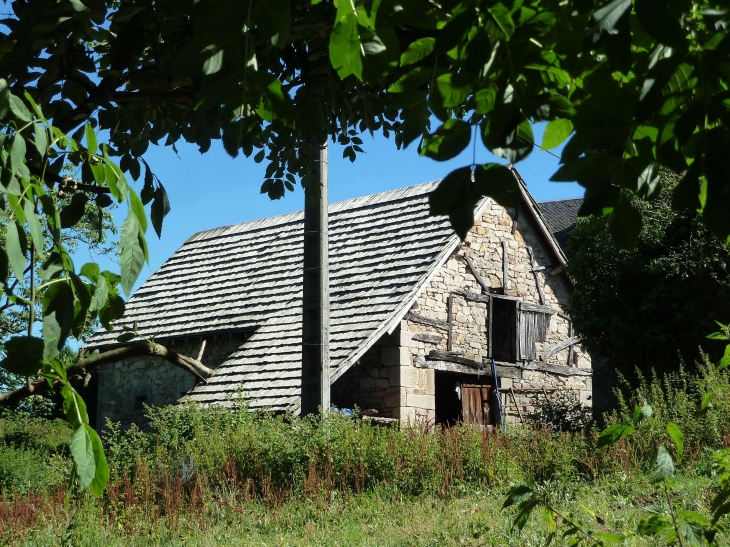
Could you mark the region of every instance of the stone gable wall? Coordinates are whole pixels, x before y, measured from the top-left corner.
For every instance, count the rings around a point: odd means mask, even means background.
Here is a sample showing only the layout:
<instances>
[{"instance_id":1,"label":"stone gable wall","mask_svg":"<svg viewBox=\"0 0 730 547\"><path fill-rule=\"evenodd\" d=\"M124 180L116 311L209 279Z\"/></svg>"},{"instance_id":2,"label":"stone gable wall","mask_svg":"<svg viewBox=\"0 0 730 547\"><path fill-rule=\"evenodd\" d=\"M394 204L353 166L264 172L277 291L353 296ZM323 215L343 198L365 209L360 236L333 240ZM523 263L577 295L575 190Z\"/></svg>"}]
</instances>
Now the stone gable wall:
<instances>
[{"instance_id":1,"label":"stone gable wall","mask_svg":"<svg viewBox=\"0 0 730 547\"><path fill-rule=\"evenodd\" d=\"M567 302L569 289L562 275L548 275L559 265L551 263L535 229L521 211L514 219L506 209L494 203L489 203L461 246L436 273L419 295L411 311L416 314L443 322L448 320L448 296L452 295L452 351L479 362L488 361L488 304L461 297L456 292L481 293L482 289L462 254L468 254L481 277L495 288L502 288L502 241L508 241L509 287L505 294L536 304L540 303L533 267L545 267L537 276L545 297L545 306L561 311ZM432 349L447 351L447 330L409 320L403 320L393 335L384 338L333 385L333 402L342 406L378 409L380 416L400 418L404 421L435 420L435 370L415 366L416 360L427 356ZM592 381L590 376L568 376L517 368L500 367L500 389L519 388L555 388L571 390L584 404L590 405ZM538 359L551 347L569 338L569 322L566 317L555 314L550 318L546 340L535 345ZM543 393L518 393L516 398L524 417L535 413L539 397L544 397ZM589 370L591 366L589 355L575 345L571 367ZM519 421L510 393L502 394L507 421ZM547 360L549 364L568 365L569 349L564 349ZM531 246L535 266L530 261L527 246ZM490 366L485 366L485 374L491 377Z\"/></svg>"},{"instance_id":2,"label":"stone gable wall","mask_svg":"<svg viewBox=\"0 0 730 547\"><path fill-rule=\"evenodd\" d=\"M145 404L152 406L163 406L176 403L181 397L195 386L196 378L186 371L169 363L158 356L141 356L99 366L99 379L97 411L97 431L103 429L106 418L120 422L124 428L134 423L142 427L146 426L143 412L138 397L146 397ZM208 337L202 361L209 368L216 368L244 343L246 336L245 332L239 334ZM162 342L169 349L196 359L202 343L201 337L182 341Z\"/></svg>"}]
</instances>

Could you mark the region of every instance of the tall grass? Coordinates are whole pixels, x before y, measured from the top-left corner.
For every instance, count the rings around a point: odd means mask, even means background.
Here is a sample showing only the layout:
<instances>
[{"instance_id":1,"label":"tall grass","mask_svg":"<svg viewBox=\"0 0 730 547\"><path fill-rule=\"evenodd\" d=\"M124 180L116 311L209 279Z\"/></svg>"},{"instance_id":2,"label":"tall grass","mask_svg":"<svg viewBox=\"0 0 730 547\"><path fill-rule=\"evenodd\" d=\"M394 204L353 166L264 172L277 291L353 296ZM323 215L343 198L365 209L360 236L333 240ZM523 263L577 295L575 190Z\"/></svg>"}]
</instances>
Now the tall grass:
<instances>
[{"instance_id":1,"label":"tall grass","mask_svg":"<svg viewBox=\"0 0 730 547\"><path fill-rule=\"evenodd\" d=\"M338 499L371 494L399 500L420 496L450 498L478 490L502 495L509 486L526 481L566 489L621 475L640 479L640 465L662 440L666 422L675 420L685 432L685 465L701 462L706 451L728 444L730 437L730 404L726 397L699 418L700 402L716 374L720 388L730 393L728 373L718 373L704 362L697 377L681 372L660 378L642 379L636 387L618 394L619 406L606 418L610 423L632 418L634 404L647 401L655 411L650 435L634 436L603 450L596 447L597 432L556 432L539 425L491 432L469 425L434 430L423 425L405 429L385 428L334 413L323 419L253 413L239 403L234 409L204 408L192 403L173 407L146 409L149 427L145 432L133 427L124 431L110 422L104 437L111 474L110 485L101 501L82 496L72 501L76 514L129 534L154 529L181 529L193 522L199 530L254 506L278 508L300 500L323 507ZM69 519L59 501L63 496L62 480L67 476L69 464L65 444L70 432L61 423L22 419L0 419L0 539L21 536L49 519Z\"/></svg>"}]
</instances>

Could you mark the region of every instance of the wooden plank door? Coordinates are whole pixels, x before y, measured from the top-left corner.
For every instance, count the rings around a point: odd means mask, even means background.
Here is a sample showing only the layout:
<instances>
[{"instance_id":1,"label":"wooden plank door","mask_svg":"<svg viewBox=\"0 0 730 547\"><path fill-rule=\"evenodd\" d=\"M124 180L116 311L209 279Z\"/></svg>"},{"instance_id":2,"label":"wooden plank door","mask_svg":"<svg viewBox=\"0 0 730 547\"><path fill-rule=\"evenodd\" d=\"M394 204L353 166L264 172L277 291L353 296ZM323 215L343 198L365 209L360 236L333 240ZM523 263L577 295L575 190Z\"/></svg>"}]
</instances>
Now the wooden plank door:
<instances>
[{"instance_id":1,"label":"wooden plank door","mask_svg":"<svg viewBox=\"0 0 730 547\"><path fill-rule=\"evenodd\" d=\"M491 385L467 384L461 384L462 406L462 420L466 423L472 423L482 425L492 425L492 418L490 401Z\"/></svg>"}]
</instances>

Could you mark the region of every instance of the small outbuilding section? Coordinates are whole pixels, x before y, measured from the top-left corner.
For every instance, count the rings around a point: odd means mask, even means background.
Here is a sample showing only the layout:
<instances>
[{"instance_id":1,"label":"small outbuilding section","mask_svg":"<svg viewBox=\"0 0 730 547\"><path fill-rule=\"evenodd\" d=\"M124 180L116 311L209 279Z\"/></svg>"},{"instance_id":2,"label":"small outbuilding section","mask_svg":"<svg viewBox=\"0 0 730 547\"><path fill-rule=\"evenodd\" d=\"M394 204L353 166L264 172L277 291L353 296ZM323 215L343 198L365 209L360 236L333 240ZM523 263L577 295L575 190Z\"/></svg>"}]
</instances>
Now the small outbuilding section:
<instances>
[{"instance_id":1,"label":"small outbuilding section","mask_svg":"<svg viewBox=\"0 0 730 547\"><path fill-rule=\"evenodd\" d=\"M380 417L445 424L463 421L489 426L505 421L521 422L532 418L557 390L568 391L589 407L592 388L591 360L572 331L570 319L564 310L572 285L563 271L565 257L549 226L515 170L522 193L522 206L511 211L486 198L475 207L475 224L462 243L445 218L428 216L428 196L438 183L429 183L330 205L331 360L332 404L338 407L368 409ZM143 404L165 405L188 399L204 404L231 405L234 396L246 397L251 407L298 413L301 375L301 342L302 212L196 233L133 295L120 325L137 323L141 333L216 370L207 384L151 355L103 366L99 373L98 426L107 418L127 424L141 421ZM86 348L104 350L117 346L114 333L97 332Z\"/></svg>"}]
</instances>

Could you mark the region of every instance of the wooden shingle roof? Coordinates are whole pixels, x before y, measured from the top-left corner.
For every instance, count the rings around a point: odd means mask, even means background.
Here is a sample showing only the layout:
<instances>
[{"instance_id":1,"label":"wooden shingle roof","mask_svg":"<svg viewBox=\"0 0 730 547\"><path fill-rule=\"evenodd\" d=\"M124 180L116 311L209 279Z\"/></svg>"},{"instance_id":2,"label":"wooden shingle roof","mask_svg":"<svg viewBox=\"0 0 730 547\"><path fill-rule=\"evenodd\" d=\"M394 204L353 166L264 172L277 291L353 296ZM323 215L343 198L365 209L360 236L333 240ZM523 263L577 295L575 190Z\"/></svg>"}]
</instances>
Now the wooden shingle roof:
<instances>
[{"instance_id":1,"label":"wooden shingle roof","mask_svg":"<svg viewBox=\"0 0 730 547\"><path fill-rule=\"evenodd\" d=\"M278 410L295 408L299 400L301 361L301 277L303 216L301 212L201 232L191 237L129 300L123 320L116 326L137 322L141 333L161 340L255 329L254 334L220 367L206 385L198 385L187 398L206 403L223 403L242 386L254 405ZM331 332L330 352L333 381L347 369L385 332L393 328L413 302L419 289L459 242L446 217L429 217L428 195L438 183L429 183L329 205ZM97 332L86 347L112 346L119 331Z\"/></svg>"}]
</instances>

